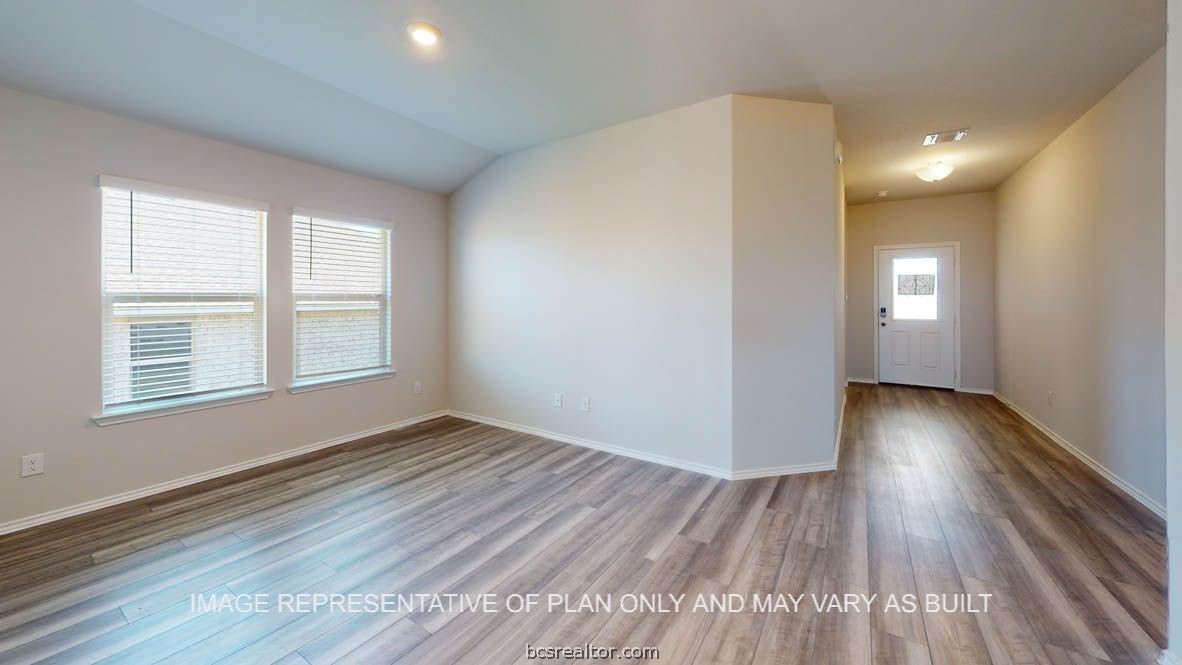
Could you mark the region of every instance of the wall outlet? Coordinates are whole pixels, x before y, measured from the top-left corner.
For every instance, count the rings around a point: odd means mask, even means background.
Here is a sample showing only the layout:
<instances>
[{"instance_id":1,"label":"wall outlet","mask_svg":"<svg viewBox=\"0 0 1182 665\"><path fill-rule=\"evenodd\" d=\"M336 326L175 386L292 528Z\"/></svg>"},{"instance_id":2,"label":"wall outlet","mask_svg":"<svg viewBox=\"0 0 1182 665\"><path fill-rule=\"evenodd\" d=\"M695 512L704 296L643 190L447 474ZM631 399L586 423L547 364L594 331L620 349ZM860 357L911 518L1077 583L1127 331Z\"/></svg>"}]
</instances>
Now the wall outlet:
<instances>
[{"instance_id":1,"label":"wall outlet","mask_svg":"<svg viewBox=\"0 0 1182 665\"><path fill-rule=\"evenodd\" d=\"M563 400L562 393L554 392L552 399L552 406L556 408L562 408Z\"/></svg>"},{"instance_id":2,"label":"wall outlet","mask_svg":"<svg viewBox=\"0 0 1182 665\"><path fill-rule=\"evenodd\" d=\"M1052 391L1048 391L1047 394L1047 404L1053 406L1054 402L1054 392Z\"/></svg>"},{"instance_id":3,"label":"wall outlet","mask_svg":"<svg viewBox=\"0 0 1182 665\"><path fill-rule=\"evenodd\" d=\"M413 383L413 390L414 394L418 395L422 394L422 384L419 380Z\"/></svg>"},{"instance_id":4,"label":"wall outlet","mask_svg":"<svg viewBox=\"0 0 1182 665\"><path fill-rule=\"evenodd\" d=\"M590 400L588 397L584 397L581 402L581 410L584 412L590 412L591 408Z\"/></svg>"},{"instance_id":5,"label":"wall outlet","mask_svg":"<svg viewBox=\"0 0 1182 665\"><path fill-rule=\"evenodd\" d=\"M45 458L44 453L36 453L27 455L21 457L21 476L24 477L43 474L45 469Z\"/></svg>"}]
</instances>

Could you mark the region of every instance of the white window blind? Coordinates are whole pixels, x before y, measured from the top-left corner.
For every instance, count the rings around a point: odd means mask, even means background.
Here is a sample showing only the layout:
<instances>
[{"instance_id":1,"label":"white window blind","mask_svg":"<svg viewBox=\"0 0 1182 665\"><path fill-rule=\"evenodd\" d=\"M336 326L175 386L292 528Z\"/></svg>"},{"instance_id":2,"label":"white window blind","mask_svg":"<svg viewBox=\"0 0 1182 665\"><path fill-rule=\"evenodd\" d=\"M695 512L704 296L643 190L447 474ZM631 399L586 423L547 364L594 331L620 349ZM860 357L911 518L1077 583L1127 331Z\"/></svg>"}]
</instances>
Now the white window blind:
<instances>
[{"instance_id":1,"label":"white window blind","mask_svg":"<svg viewBox=\"0 0 1182 665\"><path fill-rule=\"evenodd\" d=\"M266 212L254 205L202 199L165 188L142 190L137 183L106 178L102 179L103 302L102 347L103 413L112 414L221 398L265 386L264 236Z\"/></svg>"},{"instance_id":2,"label":"white window blind","mask_svg":"<svg viewBox=\"0 0 1182 665\"><path fill-rule=\"evenodd\" d=\"M293 215L293 287L295 307L294 336L294 384L298 385L346 379L391 371L390 303L390 230L381 226L323 218L315 214L300 214Z\"/></svg>"}]
</instances>

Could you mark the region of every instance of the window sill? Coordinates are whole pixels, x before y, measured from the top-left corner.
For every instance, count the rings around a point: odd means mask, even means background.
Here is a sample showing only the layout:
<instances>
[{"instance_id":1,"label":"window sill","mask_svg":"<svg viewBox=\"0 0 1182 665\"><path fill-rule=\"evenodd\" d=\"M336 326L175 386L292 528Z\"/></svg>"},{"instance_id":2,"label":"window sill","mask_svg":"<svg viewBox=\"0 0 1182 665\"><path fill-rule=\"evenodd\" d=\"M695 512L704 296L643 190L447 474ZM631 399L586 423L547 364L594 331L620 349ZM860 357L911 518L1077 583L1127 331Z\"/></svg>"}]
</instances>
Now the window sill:
<instances>
[{"instance_id":1,"label":"window sill","mask_svg":"<svg viewBox=\"0 0 1182 665\"><path fill-rule=\"evenodd\" d=\"M101 427L116 424L159 417L181 413L267 399L272 395L274 389L263 387L228 391L198 398L183 398L162 403L149 407L139 407L116 410L91 418L92 422Z\"/></svg>"},{"instance_id":2,"label":"window sill","mask_svg":"<svg viewBox=\"0 0 1182 665\"><path fill-rule=\"evenodd\" d=\"M289 393L296 394L347 385L387 379L396 375L397 370L391 369L384 369L376 371L369 371L335 376L317 380L308 380L295 383L288 387Z\"/></svg>"}]
</instances>

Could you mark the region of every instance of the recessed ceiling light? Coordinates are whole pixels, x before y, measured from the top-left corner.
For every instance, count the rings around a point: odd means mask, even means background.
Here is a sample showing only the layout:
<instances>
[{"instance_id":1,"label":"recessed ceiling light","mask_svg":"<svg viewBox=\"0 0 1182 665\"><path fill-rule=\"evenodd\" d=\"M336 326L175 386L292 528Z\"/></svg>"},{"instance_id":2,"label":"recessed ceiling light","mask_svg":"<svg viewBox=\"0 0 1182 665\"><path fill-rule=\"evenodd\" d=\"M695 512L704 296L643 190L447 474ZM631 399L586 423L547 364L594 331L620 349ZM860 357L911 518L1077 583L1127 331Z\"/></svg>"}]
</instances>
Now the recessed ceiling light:
<instances>
[{"instance_id":1,"label":"recessed ceiling light","mask_svg":"<svg viewBox=\"0 0 1182 665\"><path fill-rule=\"evenodd\" d=\"M417 44L424 46L433 46L439 41L441 34L438 28L428 23L422 22L412 22L407 27L408 33Z\"/></svg>"},{"instance_id":2,"label":"recessed ceiling light","mask_svg":"<svg viewBox=\"0 0 1182 665\"><path fill-rule=\"evenodd\" d=\"M880 198L885 198L888 194L888 190L882 190L877 193L877 197Z\"/></svg>"},{"instance_id":3,"label":"recessed ceiling light","mask_svg":"<svg viewBox=\"0 0 1182 665\"><path fill-rule=\"evenodd\" d=\"M967 136L968 128L932 133L925 136L923 142L923 146L929 146L938 143L963 140Z\"/></svg>"},{"instance_id":4,"label":"recessed ceiling light","mask_svg":"<svg viewBox=\"0 0 1182 665\"><path fill-rule=\"evenodd\" d=\"M917 177L927 182L937 182L947 177L954 169L953 165L939 161L934 161L925 166L920 168L915 171Z\"/></svg>"}]
</instances>

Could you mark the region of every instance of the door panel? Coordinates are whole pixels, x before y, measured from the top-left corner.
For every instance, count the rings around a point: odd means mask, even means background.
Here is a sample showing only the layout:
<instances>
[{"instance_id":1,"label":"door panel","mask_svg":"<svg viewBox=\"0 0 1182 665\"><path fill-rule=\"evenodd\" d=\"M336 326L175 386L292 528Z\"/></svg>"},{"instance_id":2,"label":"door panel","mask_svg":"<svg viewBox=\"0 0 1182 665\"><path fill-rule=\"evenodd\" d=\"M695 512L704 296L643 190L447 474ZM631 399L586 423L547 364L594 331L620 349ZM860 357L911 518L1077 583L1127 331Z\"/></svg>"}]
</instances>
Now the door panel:
<instances>
[{"instance_id":1,"label":"door panel","mask_svg":"<svg viewBox=\"0 0 1182 665\"><path fill-rule=\"evenodd\" d=\"M883 382L952 388L955 384L955 337L956 333L955 308L955 250L949 246L935 246L926 248L884 249L876 251L879 289L877 308L877 324L879 351L879 380Z\"/></svg>"},{"instance_id":2,"label":"door panel","mask_svg":"<svg viewBox=\"0 0 1182 665\"><path fill-rule=\"evenodd\" d=\"M904 367L910 366L910 333L905 331L894 331L891 333L892 345L892 351L891 358L894 365Z\"/></svg>"},{"instance_id":3,"label":"door panel","mask_svg":"<svg viewBox=\"0 0 1182 665\"><path fill-rule=\"evenodd\" d=\"M940 368L940 352L939 347L940 335L935 333L925 332L920 334L921 360L922 367L936 369Z\"/></svg>"}]
</instances>

